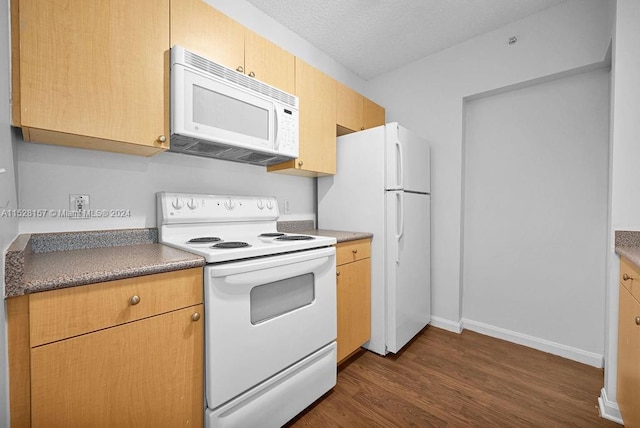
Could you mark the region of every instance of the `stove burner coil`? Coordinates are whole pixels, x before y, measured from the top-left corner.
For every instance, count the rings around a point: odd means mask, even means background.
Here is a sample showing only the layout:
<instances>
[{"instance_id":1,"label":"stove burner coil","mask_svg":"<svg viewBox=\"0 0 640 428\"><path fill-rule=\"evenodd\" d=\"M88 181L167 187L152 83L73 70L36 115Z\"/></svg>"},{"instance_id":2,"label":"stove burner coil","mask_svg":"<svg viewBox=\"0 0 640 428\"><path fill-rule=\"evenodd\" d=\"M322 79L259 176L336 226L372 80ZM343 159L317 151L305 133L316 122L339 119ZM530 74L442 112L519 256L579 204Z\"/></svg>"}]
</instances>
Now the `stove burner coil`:
<instances>
[{"instance_id":1,"label":"stove burner coil","mask_svg":"<svg viewBox=\"0 0 640 428\"><path fill-rule=\"evenodd\" d=\"M285 236L285 234L283 233L278 232L274 232L272 233L263 233L258 236L261 237L278 237Z\"/></svg>"},{"instance_id":2,"label":"stove burner coil","mask_svg":"<svg viewBox=\"0 0 640 428\"><path fill-rule=\"evenodd\" d=\"M221 238L217 237L199 237L197 238L193 238L186 242L191 243L210 243L217 242L221 241Z\"/></svg>"},{"instance_id":3,"label":"stove burner coil","mask_svg":"<svg viewBox=\"0 0 640 428\"><path fill-rule=\"evenodd\" d=\"M316 239L312 236L302 235L292 235L290 236L281 236L277 238L276 239L276 240L287 241L309 240L311 240Z\"/></svg>"},{"instance_id":4,"label":"stove burner coil","mask_svg":"<svg viewBox=\"0 0 640 428\"><path fill-rule=\"evenodd\" d=\"M209 248L218 249L232 249L237 248L250 247L250 244L249 244L245 242L234 241L231 241L227 242L222 242L214 245Z\"/></svg>"}]
</instances>

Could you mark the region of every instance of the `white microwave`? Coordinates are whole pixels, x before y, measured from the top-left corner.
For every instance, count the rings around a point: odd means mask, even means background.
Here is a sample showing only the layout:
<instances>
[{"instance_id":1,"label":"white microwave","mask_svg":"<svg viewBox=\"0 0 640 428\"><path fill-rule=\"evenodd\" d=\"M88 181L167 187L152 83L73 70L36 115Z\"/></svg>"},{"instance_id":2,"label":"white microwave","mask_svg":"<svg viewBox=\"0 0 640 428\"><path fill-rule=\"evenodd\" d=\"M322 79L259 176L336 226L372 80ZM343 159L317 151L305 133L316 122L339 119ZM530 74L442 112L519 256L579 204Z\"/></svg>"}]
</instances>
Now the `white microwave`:
<instances>
[{"instance_id":1,"label":"white microwave","mask_svg":"<svg viewBox=\"0 0 640 428\"><path fill-rule=\"evenodd\" d=\"M171 130L170 151L260 165L272 165L298 157L299 137L299 99L295 96L202 57L179 46L171 48Z\"/></svg>"}]
</instances>

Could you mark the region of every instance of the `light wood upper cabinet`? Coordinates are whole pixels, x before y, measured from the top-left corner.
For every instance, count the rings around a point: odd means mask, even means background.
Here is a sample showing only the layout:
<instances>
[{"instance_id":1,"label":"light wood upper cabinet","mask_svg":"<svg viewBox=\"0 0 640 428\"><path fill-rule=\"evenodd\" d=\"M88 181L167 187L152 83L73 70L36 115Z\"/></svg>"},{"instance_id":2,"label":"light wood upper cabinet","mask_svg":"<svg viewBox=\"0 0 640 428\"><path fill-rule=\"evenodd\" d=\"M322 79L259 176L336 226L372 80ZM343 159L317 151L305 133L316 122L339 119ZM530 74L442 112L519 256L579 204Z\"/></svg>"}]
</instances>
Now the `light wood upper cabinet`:
<instances>
[{"instance_id":1,"label":"light wood upper cabinet","mask_svg":"<svg viewBox=\"0 0 640 428\"><path fill-rule=\"evenodd\" d=\"M171 28L170 32L171 46L179 45L206 58L233 69L244 65L244 38L245 28L235 21L218 11L202 0L171 0Z\"/></svg>"},{"instance_id":2,"label":"light wood upper cabinet","mask_svg":"<svg viewBox=\"0 0 640 428\"><path fill-rule=\"evenodd\" d=\"M337 126L337 134L342 135L382 125L385 123L385 109L352 89L341 83L337 82L336 88L337 100L336 122Z\"/></svg>"},{"instance_id":3,"label":"light wood upper cabinet","mask_svg":"<svg viewBox=\"0 0 640 428\"><path fill-rule=\"evenodd\" d=\"M338 128L338 135L342 135L363 129L363 96L354 90L339 82L336 85L337 101L336 121Z\"/></svg>"},{"instance_id":4,"label":"light wood upper cabinet","mask_svg":"<svg viewBox=\"0 0 640 428\"><path fill-rule=\"evenodd\" d=\"M280 172L311 177L336 174L336 140L335 129L336 107L336 81L298 58L295 59L295 93L299 98L300 105L299 114L299 158L269 167L267 171Z\"/></svg>"},{"instance_id":5,"label":"light wood upper cabinet","mask_svg":"<svg viewBox=\"0 0 640 428\"><path fill-rule=\"evenodd\" d=\"M624 280L624 274L629 272L630 263L622 258L621 267L619 306L618 343L617 388L617 399L624 425L628 427L640 427L640 409L638 405L640 394L640 304L629 289L629 279ZM632 277L637 282L639 277Z\"/></svg>"},{"instance_id":6,"label":"light wood upper cabinet","mask_svg":"<svg viewBox=\"0 0 640 428\"><path fill-rule=\"evenodd\" d=\"M169 0L141 0L133 2L122 0L87 1L83 0L55 0L46 2L35 0L11 0L13 84L13 125L22 127L24 140L141 155L149 155L166 150L169 146L168 65L165 61L169 45Z\"/></svg>"},{"instance_id":7,"label":"light wood upper cabinet","mask_svg":"<svg viewBox=\"0 0 640 428\"><path fill-rule=\"evenodd\" d=\"M337 302L337 358L338 364L346 359L370 339L371 325L371 278L370 239L339 243L336 248Z\"/></svg>"},{"instance_id":8,"label":"light wood upper cabinet","mask_svg":"<svg viewBox=\"0 0 640 428\"><path fill-rule=\"evenodd\" d=\"M295 93L295 57L291 54L270 41L247 29L245 31L245 74L291 94Z\"/></svg>"},{"instance_id":9,"label":"light wood upper cabinet","mask_svg":"<svg viewBox=\"0 0 640 428\"><path fill-rule=\"evenodd\" d=\"M294 56L278 46L241 25L237 22L215 9L202 0L171 0L171 46L179 45L206 58L290 93L294 93Z\"/></svg>"},{"instance_id":10,"label":"light wood upper cabinet","mask_svg":"<svg viewBox=\"0 0 640 428\"><path fill-rule=\"evenodd\" d=\"M363 97L363 125L364 129L368 129L386 124L385 109L381 106L365 97Z\"/></svg>"}]
</instances>

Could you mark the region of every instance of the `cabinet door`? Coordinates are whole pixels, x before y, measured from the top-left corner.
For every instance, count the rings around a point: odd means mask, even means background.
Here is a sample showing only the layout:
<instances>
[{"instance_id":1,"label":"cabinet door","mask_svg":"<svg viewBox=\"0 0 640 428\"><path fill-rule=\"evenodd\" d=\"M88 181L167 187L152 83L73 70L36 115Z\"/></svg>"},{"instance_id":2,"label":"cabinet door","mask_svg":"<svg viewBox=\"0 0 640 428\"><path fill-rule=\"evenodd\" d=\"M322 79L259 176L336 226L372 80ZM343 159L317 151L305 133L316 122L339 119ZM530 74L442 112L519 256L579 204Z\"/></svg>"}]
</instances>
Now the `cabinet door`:
<instances>
[{"instance_id":1,"label":"cabinet door","mask_svg":"<svg viewBox=\"0 0 640 428\"><path fill-rule=\"evenodd\" d=\"M370 279L371 271L370 258L338 266L337 267L337 326L338 330L337 337L337 361L339 362L347 357L370 339L371 314Z\"/></svg>"},{"instance_id":2,"label":"cabinet door","mask_svg":"<svg viewBox=\"0 0 640 428\"><path fill-rule=\"evenodd\" d=\"M625 426L632 427L640 427L640 408L639 404L640 390L640 323L635 321L640 317L640 304L622 284L620 287L618 341L617 399Z\"/></svg>"},{"instance_id":3,"label":"cabinet door","mask_svg":"<svg viewBox=\"0 0 640 428\"><path fill-rule=\"evenodd\" d=\"M363 129L363 96L340 82L337 82L336 87L337 98L336 115L336 123L338 126L338 135L343 135L351 132L358 131Z\"/></svg>"},{"instance_id":4,"label":"cabinet door","mask_svg":"<svg viewBox=\"0 0 640 428\"><path fill-rule=\"evenodd\" d=\"M111 141L155 148L159 151L169 148L167 142L161 143L163 135L168 140L168 69L165 65L165 54L169 46L169 0L110 1L62 0L43 1L33 0L19 0L20 124L25 130L25 139L71 145L102 150L128 151L106 143ZM57 133L58 139L48 140L51 132ZM96 139L106 141L104 147L97 144ZM143 151L138 154L149 154L155 151ZM88 137L84 141L77 136Z\"/></svg>"},{"instance_id":5,"label":"cabinet door","mask_svg":"<svg viewBox=\"0 0 640 428\"><path fill-rule=\"evenodd\" d=\"M171 0L171 46L179 45L191 51L235 70L239 67L244 67L244 28L240 24L218 11L202 0Z\"/></svg>"},{"instance_id":6,"label":"cabinet door","mask_svg":"<svg viewBox=\"0 0 640 428\"><path fill-rule=\"evenodd\" d=\"M367 129L383 125L385 124L385 109L381 106L363 96L363 128Z\"/></svg>"},{"instance_id":7,"label":"cabinet door","mask_svg":"<svg viewBox=\"0 0 640 428\"><path fill-rule=\"evenodd\" d=\"M193 321L192 316L196 313L202 315L203 305L199 305L38 347L31 349L32 409L32 427L175 427L184 426L197 427L203 425L203 319Z\"/></svg>"},{"instance_id":8,"label":"cabinet door","mask_svg":"<svg viewBox=\"0 0 640 428\"><path fill-rule=\"evenodd\" d=\"M300 142L298 159L275 165L269 166L267 170L307 176L333 175L336 171L336 81L330 77L296 57L295 62L295 93L299 98L300 105L299 112L299 138Z\"/></svg>"},{"instance_id":9,"label":"cabinet door","mask_svg":"<svg viewBox=\"0 0 640 428\"><path fill-rule=\"evenodd\" d=\"M245 31L245 74L289 93L294 94L295 90L295 57L291 54L268 40L247 29Z\"/></svg>"}]
</instances>

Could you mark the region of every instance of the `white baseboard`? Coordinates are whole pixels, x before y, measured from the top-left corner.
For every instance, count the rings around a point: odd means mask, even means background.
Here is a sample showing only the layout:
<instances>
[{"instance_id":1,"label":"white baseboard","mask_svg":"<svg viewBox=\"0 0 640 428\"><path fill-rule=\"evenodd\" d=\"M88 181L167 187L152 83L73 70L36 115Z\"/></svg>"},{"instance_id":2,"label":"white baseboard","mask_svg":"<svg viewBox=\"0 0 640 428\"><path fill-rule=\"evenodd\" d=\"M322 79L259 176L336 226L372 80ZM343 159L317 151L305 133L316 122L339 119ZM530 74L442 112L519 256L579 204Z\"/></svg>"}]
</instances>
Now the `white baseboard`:
<instances>
[{"instance_id":1,"label":"white baseboard","mask_svg":"<svg viewBox=\"0 0 640 428\"><path fill-rule=\"evenodd\" d=\"M600 415L602 418L610 420L622 425L623 423L619 407L616 402L609 401L606 392L605 388L602 388L600 397L598 399L599 409Z\"/></svg>"},{"instance_id":2,"label":"white baseboard","mask_svg":"<svg viewBox=\"0 0 640 428\"><path fill-rule=\"evenodd\" d=\"M431 316L430 324L434 327L440 328L449 331L460 334L462 331L462 321L455 322L442 318L434 316Z\"/></svg>"},{"instance_id":3,"label":"white baseboard","mask_svg":"<svg viewBox=\"0 0 640 428\"><path fill-rule=\"evenodd\" d=\"M522 345L569 359L595 367L602 368L604 360L603 355L590 352L521 333L508 330L502 328L463 318L461 321L462 328L493 337L501 339Z\"/></svg>"}]
</instances>

